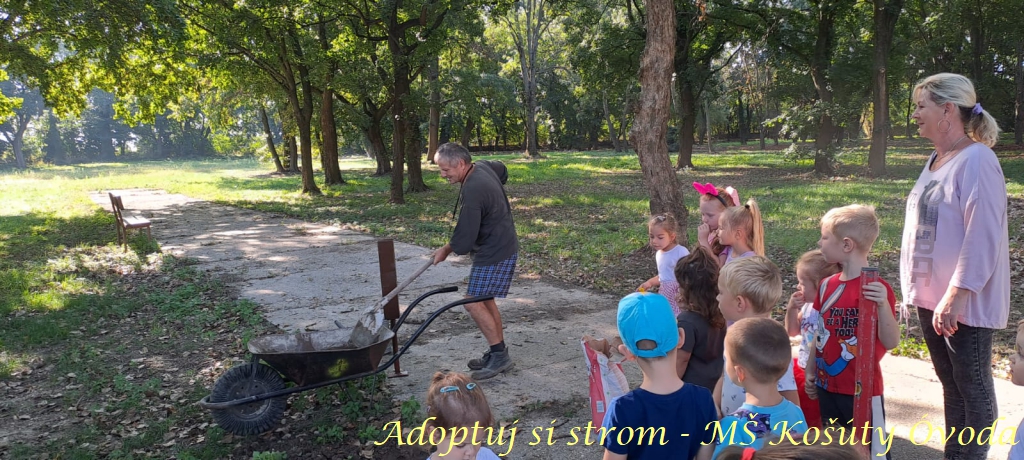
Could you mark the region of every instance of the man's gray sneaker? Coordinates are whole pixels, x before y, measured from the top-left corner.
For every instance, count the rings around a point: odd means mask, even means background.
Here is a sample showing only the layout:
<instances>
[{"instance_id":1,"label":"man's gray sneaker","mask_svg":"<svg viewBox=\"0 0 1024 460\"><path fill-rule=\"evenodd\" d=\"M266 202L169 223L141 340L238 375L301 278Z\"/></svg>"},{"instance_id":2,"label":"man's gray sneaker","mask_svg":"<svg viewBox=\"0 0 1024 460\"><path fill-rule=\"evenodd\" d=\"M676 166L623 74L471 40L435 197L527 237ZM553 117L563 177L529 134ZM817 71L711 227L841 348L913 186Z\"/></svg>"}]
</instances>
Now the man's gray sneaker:
<instances>
[{"instance_id":1,"label":"man's gray sneaker","mask_svg":"<svg viewBox=\"0 0 1024 460\"><path fill-rule=\"evenodd\" d=\"M499 374L514 368L514 363L510 357L507 348L500 352L491 352L488 360L486 364L483 368L472 373L471 377L477 381L489 379Z\"/></svg>"},{"instance_id":2,"label":"man's gray sneaker","mask_svg":"<svg viewBox=\"0 0 1024 460\"><path fill-rule=\"evenodd\" d=\"M488 350L489 351L485 352L481 358L475 358L470 360L467 365L470 370L479 370L484 368L489 360L492 353Z\"/></svg>"}]
</instances>

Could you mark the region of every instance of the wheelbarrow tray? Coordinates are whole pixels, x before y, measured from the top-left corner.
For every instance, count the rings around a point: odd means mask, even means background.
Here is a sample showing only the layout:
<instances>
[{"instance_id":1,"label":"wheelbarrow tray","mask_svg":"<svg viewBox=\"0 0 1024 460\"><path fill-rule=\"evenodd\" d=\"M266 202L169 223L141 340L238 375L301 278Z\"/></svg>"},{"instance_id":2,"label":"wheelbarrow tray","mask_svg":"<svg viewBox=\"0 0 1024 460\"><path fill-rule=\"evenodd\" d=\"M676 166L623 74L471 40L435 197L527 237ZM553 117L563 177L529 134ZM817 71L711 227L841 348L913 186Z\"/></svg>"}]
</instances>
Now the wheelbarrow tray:
<instances>
[{"instance_id":1,"label":"wheelbarrow tray","mask_svg":"<svg viewBox=\"0 0 1024 460\"><path fill-rule=\"evenodd\" d=\"M353 347L349 342L351 329L341 329L304 333L270 335L254 339L249 342L248 347L254 358L264 361L292 382L301 387L353 375L376 371L394 334L392 330L385 328L376 337L373 343L360 347Z\"/></svg>"}]
</instances>

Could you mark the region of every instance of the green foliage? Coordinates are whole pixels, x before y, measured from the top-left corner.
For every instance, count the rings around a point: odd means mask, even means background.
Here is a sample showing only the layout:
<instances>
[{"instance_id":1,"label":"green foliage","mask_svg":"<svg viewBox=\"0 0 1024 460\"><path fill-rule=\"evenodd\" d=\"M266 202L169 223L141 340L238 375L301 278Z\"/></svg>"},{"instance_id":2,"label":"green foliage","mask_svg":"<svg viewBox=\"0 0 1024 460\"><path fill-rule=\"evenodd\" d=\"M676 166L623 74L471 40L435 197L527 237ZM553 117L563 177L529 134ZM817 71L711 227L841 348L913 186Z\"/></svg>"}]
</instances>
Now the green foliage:
<instances>
[{"instance_id":1,"label":"green foliage","mask_svg":"<svg viewBox=\"0 0 1024 460\"><path fill-rule=\"evenodd\" d=\"M26 78L27 83L38 88L49 105L62 114L77 113L85 107L85 95L95 86L114 88L147 96L152 106L163 106L169 99L173 82L183 81L182 67L177 67L178 72L167 72L177 46L183 44L184 22L172 0L143 1L133 0L116 0L101 2L71 0L59 2L9 2L4 5L4 20L0 27L0 65L13 75Z\"/></svg>"},{"instance_id":2,"label":"green foliage","mask_svg":"<svg viewBox=\"0 0 1024 460\"><path fill-rule=\"evenodd\" d=\"M897 356L904 356L919 359L925 359L929 357L929 352L926 345L922 339L918 337L912 336L907 333L907 325L901 322L900 329L902 339L895 348L889 351L890 354Z\"/></svg>"},{"instance_id":3,"label":"green foliage","mask_svg":"<svg viewBox=\"0 0 1024 460\"><path fill-rule=\"evenodd\" d=\"M18 108L19 102L15 99L10 97L6 94L0 93L0 123L6 122L8 118L14 115L14 109ZM0 69L0 83L7 81L9 77L3 69Z\"/></svg>"},{"instance_id":4,"label":"green foliage","mask_svg":"<svg viewBox=\"0 0 1024 460\"><path fill-rule=\"evenodd\" d=\"M255 451L252 455L252 460L287 460L287 455L285 452L271 451L263 452Z\"/></svg>"},{"instance_id":5,"label":"green foliage","mask_svg":"<svg viewBox=\"0 0 1024 460\"><path fill-rule=\"evenodd\" d=\"M342 442L345 437L345 431L339 425L324 425L317 429L317 435L314 441L318 444L336 444Z\"/></svg>"},{"instance_id":6,"label":"green foliage","mask_svg":"<svg viewBox=\"0 0 1024 460\"><path fill-rule=\"evenodd\" d=\"M414 397L411 397L407 400L402 402L400 410L401 417L403 421L409 421L421 419L420 414L421 405Z\"/></svg>"},{"instance_id":7,"label":"green foliage","mask_svg":"<svg viewBox=\"0 0 1024 460\"><path fill-rule=\"evenodd\" d=\"M383 432L381 429L374 425L365 425L357 434L357 438L360 442L364 442L379 441Z\"/></svg>"}]
</instances>

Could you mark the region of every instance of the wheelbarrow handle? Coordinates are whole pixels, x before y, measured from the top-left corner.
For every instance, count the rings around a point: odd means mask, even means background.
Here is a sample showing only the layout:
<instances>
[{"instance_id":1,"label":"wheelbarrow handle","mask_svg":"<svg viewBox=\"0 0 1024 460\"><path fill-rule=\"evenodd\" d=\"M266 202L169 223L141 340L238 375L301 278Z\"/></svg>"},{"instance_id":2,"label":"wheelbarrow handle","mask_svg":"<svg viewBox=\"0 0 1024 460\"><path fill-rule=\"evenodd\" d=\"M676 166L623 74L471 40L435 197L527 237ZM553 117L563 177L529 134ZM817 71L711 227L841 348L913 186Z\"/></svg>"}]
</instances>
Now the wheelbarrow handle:
<instances>
[{"instance_id":1,"label":"wheelbarrow handle","mask_svg":"<svg viewBox=\"0 0 1024 460\"><path fill-rule=\"evenodd\" d=\"M480 302L493 299L494 295L487 295L483 296L471 297L461 299L443 306L431 313L427 318L402 346L387 362L377 368L378 372L388 368L394 363L394 361L401 357L415 341L429 326L436 318L446 311L457 306ZM397 334L397 327L400 323L394 328ZM406 313L412 309L409 307Z\"/></svg>"},{"instance_id":2,"label":"wheelbarrow handle","mask_svg":"<svg viewBox=\"0 0 1024 460\"><path fill-rule=\"evenodd\" d=\"M400 293L403 290L429 268L433 263L433 259L429 259L415 272L387 294L376 304L376 309L381 309Z\"/></svg>"},{"instance_id":3,"label":"wheelbarrow handle","mask_svg":"<svg viewBox=\"0 0 1024 460\"><path fill-rule=\"evenodd\" d=\"M441 288L435 289L419 296L411 303L409 305L399 318L392 328L393 332L397 332L398 328L403 324L414 308L420 304L425 299L434 295L444 293L457 292L459 288L456 286L448 286Z\"/></svg>"}]
</instances>

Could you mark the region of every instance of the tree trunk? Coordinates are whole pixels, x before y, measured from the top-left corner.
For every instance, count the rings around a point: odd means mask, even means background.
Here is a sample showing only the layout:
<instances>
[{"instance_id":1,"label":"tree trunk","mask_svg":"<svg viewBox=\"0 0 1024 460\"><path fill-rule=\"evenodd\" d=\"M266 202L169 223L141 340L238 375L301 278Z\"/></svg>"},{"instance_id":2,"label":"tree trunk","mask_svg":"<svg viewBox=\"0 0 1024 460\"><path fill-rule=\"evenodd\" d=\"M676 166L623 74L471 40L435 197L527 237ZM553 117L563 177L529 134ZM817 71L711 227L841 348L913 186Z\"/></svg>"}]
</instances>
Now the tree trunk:
<instances>
[{"instance_id":1,"label":"tree trunk","mask_svg":"<svg viewBox=\"0 0 1024 460\"><path fill-rule=\"evenodd\" d=\"M892 45L894 28L899 15L902 10L904 0L873 0L874 6L874 37L873 82L873 110L872 133L868 164L868 174L872 176L878 176L885 173L887 144L889 127L889 100L887 82L887 68L889 55Z\"/></svg>"},{"instance_id":2,"label":"tree trunk","mask_svg":"<svg viewBox=\"0 0 1024 460\"><path fill-rule=\"evenodd\" d=\"M59 165L65 165L67 159L61 134L57 123L57 119L52 110L47 110L48 122L47 132L45 138L45 144L44 148L46 161L52 164Z\"/></svg>"},{"instance_id":3,"label":"tree trunk","mask_svg":"<svg viewBox=\"0 0 1024 460\"><path fill-rule=\"evenodd\" d=\"M405 116L404 98L410 91L409 74L407 64L397 63L394 66L394 87L392 111L393 118L392 151L392 164L390 194L390 202L396 204L404 204L403 192L405 147L405 129L406 125ZM398 52L392 52L393 58L403 60Z\"/></svg>"},{"instance_id":4,"label":"tree trunk","mask_svg":"<svg viewBox=\"0 0 1024 460\"><path fill-rule=\"evenodd\" d=\"M737 93L738 134L741 145L746 145L749 132L749 121L742 96L742 92Z\"/></svg>"},{"instance_id":5,"label":"tree trunk","mask_svg":"<svg viewBox=\"0 0 1024 460\"><path fill-rule=\"evenodd\" d=\"M710 155L714 153L712 144L712 140L711 121L709 113L709 107L706 98L703 102L703 106L705 118L706 128L706 134L707 150Z\"/></svg>"},{"instance_id":6,"label":"tree trunk","mask_svg":"<svg viewBox=\"0 0 1024 460\"><path fill-rule=\"evenodd\" d=\"M818 132L815 141L814 172L825 175L834 175L835 171L832 156L829 151L835 131L834 122L829 110L833 100L833 95L829 78L829 71L834 41L834 25L837 6L829 3L819 4L818 15L817 34L810 66L811 77L819 98L825 109L819 120Z\"/></svg>"},{"instance_id":7,"label":"tree trunk","mask_svg":"<svg viewBox=\"0 0 1024 460\"><path fill-rule=\"evenodd\" d=\"M618 133L620 136L620 145L622 145L624 150L628 147L623 144L628 144L628 138L630 127L628 123L629 118L628 117L630 109L629 105L625 99L622 103L622 113L619 125Z\"/></svg>"},{"instance_id":8,"label":"tree trunk","mask_svg":"<svg viewBox=\"0 0 1024 460\"><path fill-rule=\"evenodd\" d=\"M16 164L19 169L27 169L27 163L23 151L23 130L19 127L17 132L13 140L12 145L16 160Z\"/></svg>"},{"instance_id":9,"label":"tree trunk","mask_svg":"<svg viewBox=\"0 0 1024 460\"><path fill-rule=\"evenodd\" d=\"M602 92L602 98L603 110L607 126L609 133L609 137L612 143L615 152L621 152L622 150L618 137L615 126L612 120L607 99L607 94Z\"/></svg>"},{"instance_id":10,"label":"tree trunk","mask_svg":"<svg viewBox=\"0 0 1024 460\"><path fill-rule=\"evenodd\" d=\"M914 110L913 95L913 79L908 82L908 98L905 105L906 109L905 114L905 132L907 139L912 138L913 132L911 127L912 115Z\"/></svg>"},{"instance_id":11,"label":"tree trunk","mask_svg":"<svg viewBox=\"0 0 1024 460\"><path fill-rule=\"evenodd\" d=\"M336 60L328 59L327 72L327 80L321 96L320 124L321 140L321 158L326 186L339 185L346 183L340 172L337 129L333 111L334 91L330 86L330 80L336 74L338 65ZM332 37L328 34L326 21L320 16L317 27L318 40L325 55L330 53Z\"/></svg>"},{"instance_id":12,"label":"tree trunk","mask_svg":"<svg viewBox=\"0 0 1024 460\"><path fill-rule=\"evenodd\" d=\"M530 0L521 3L525 10L525 36L520 35L517 40L517 50L520 58L521 72L524 84L525 113L525 154L531 158L540 158L537 136L537 125L536 121L537 109L537 51L542 33L550 19L545 17L544 4L543 0Z\"/></svg>"},{"instance_id":13,"label":"tree trunk","mask_svg":"<svg viewBox=\"0 0 1024 460\"><path fill-rule=\"evenodd\" d=\"M323 91L320 115L320 124L322 140L323 144L321 154L324 166L325 186L340 185L345 183L345 182L340 172L337 131L333 108L334 93L333 89L328 88Z\"/></svg>"},{"instance_id":14,"label":"tree trunk","mask_svg":"<svg viewBox=\"0 0 1024 460\"><path fill-rule=\"evenodd\" d=\"M687 244L687 210L685 206L681 187L668 155L667 136L667 125L670 115L671 80L674 66L676 22L673 0L643 0L646 11L646 43L641 59L639 77L641 88L639 111L630 134L630 141L637 153L643 174L644 183L650 194L650 210L652 214L666 212L672 212L681 226L678 234L679 244Z\"/></svg>"},{"instance_id":15,"label":"tree trunk","mask_svg":"<svg viewBox=\"0 0 1024 460\"><path fill-rule=\"evenodd\" d=\"M971 56L971 77L975 85L982 85L986 76L985 65L985 60L987 48L985 32L985 20L983 16L983 7L984 3L979 1L975 5L971 5L966 8L967 13L966 23L966 27L972 51Z\"/></svg>"},{"instance_id":16,"label":"tree trunk","mask_svg":"<svg viewBox=\"0 0 1024 460\"><path fill-rule=\"evenodd\" d=\"M314 170L312 158L312 140L311 117L303 115L299 117L298 125L299 135L299 151L302 165L300 169L303 184L302 193L312 195L323 195L315 182ZM311 105L308 110L311 111Z\"/></svg>"},{"instance_id":17,"label":"tree trunk","mask_svg":"<svg viewBox=\"0 0 1024 460\"><path fill-rule=\"evenodd\" d=\"M1024 144L1024 39L1016 43L1016 62L1015 81L1016 87L1015 110L1015 142L1018 146Z\"/></svg>"},{"instance_id":18,"label":"tree trunk","mask_svg":"<svg viewBox=\"0 0 1024 460\"><path fill-rule=\"evenodd\" d=\"M429 105L428 136L428 145L427 158L430 163L434 163L434 156L439 146L439 135L441 104L441 98L439 82L439 61L437 56L435 55L430 62L428 72L428 84L430 88Z\"/></svg>"},{"instance_id":19,"label":"tree trunk","mask_svg":"<svg viewBox=\"0 0 1024 460\"><path fill-rule=\"evenodd\" d=\"M294 135L290 134L286 139L287 149L288 149L289 161L288 170L293 173L298 173L299 171L298 148L297 141Z\"/></svg>"},{"instance_id":20,"label":"tree trunk","mask_svg":"<svg viewBox=\"0 0 1024 460\"><path fill-rule=\"evenodd\" d=\"M312 88L308 67L304 64L293 64L299 71L298 80L294 74L292 63L282 66L287 79L287 93L294 115L299 134L301 160L302 193L313 195L323 195L315 183L314 170L312 158L312 140L311 121L313 109ZM295 29L287 29L287 35L293 51L300 62L304 59ZM301 104L299 98L299 91L301 87L302 97ZM285 56L284 51L280 55ZM283 44L282 49L286 48Z\"/></svg>"},{"instance_id":21,"label":"tree trunk","mask_svg":"<svg viewBox=\"0 0 1024 460\"><path fill-rule=\"evenodd\" d=\"M408 169L409 182L407 192L414 193L427 191L429 189L426 185L423 180L421 165L422 139L422 133L420 129L420 120L415 114L411 114L405 121L407 126L406 147L405 155Z\"/></svg>"},{"instance_id":22,"label":"tree trunk","mask_svg":"<svg viewBox=\"0 0 1024 460\"><path fill-rule=\"evenodd\" d=\"M376 164L376 170L374 176L383 176L391 173L391 168L390 161L387 157L382 128L382 120L379 118L371 118L369 125L365 132L370 144L370 149L374 157Z\"/></svg>"},{"instance_id":23,"label":"tree trunk","mask_svg":"<svg viewBox=\"0 0 1024 460\"><path fill-rule=\"evenodd\" d=\"M680 120L680 124L678 130L678 154L676 164L676 169L690 168L694 168L692 161L696 112L695 97L692 86L687 78L677 78L680 104L679 102L678 112Z\"/></svg>"},{"instance_id":24,"label":"tree trunk","mask_svg":"<svg viewBox=\"0 0 1024 460\"><path fill-rule=\"evenodd\" d=\"M526 103L525 129L525 155L531 158L540 158L537 137L536 114L536 106L535 83L532 79L527 83L526 96Z\"/></svg>"},{"instance_id":25,"label":"tree trunk","mask_svg":"<svg viewBox=\"0 0 1024 460\"><path fill-rule=\"evenodd\" d=\"M460 142L465 148L469 149L474 127L475 127L475 120L472 118L467 118L466 122L461 131L460 136Z\"/></svg>"},{"instance_id":26,"label":"tree trunk","mask_svg":"<svg viewBox=\"0 0 1024 460\"><path fill-rule=\"evenodd\" d=\"M285 170L275 146L273 138L273 135L269 120L265 107L261 103L259 109L263 128L266 136L267 145L276 167L276 172L284 174Z\"/></svg>"}]
</instances>

